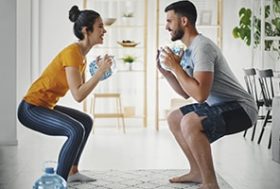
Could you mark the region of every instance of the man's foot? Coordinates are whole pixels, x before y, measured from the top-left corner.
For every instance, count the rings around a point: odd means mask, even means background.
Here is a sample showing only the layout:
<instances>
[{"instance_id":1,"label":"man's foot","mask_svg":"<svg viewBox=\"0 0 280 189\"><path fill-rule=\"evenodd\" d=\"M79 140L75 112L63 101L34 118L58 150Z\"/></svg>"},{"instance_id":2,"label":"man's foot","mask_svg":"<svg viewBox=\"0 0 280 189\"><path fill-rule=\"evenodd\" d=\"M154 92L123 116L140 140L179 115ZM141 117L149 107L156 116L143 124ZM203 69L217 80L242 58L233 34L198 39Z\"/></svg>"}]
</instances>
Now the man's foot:
<instances>
[{"instance_id":1,"label":"man's foot","mask_svg":"<svg viewBox=\"0 0 280 189\"><path fill-rule=\"evenodd\" d=\"M202 180L200 175L188 173L189 174L181 175L183 176L174 177L170 179L169 180L170 183L202 183Z\"/></svg>"},{"instance_id":2,"label":"man's foot","mask_svg":"<svg viewBox=\"0 0 280 189\"><path fill-rule=\"evenodd\" d=\"M214 184L211 183L209 184L203 184L198 188L201 189L219 189L219 187L217 183L212 183Z\"/></svg>"},{"instance_id":3,"label":"man's foot","mask_svg":"<svg viewBox=\"0 0 280 189\"><path fill-rule=\"evenodd\" d=\"M67 182L93 182L97 180L93 178L91 178L78 172L72 175L68 176Z\"/></svg>"}]
</instances>

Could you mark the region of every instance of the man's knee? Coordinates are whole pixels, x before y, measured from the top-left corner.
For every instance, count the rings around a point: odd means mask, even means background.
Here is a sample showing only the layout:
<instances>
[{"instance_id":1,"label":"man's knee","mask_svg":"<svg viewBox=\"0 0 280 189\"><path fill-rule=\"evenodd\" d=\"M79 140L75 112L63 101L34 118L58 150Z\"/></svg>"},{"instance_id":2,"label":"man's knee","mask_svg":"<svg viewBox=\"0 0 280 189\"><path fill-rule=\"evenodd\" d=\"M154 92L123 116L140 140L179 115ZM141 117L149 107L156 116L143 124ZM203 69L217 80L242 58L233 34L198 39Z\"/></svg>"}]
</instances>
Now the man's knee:
<instances>
[{"instance_id":1,"label":"man's knee","mask_svg":"<svg viewBox=\"0 0 280 189\"><path fill-rule=\"evenodd\" d=\"M183 116L180 110L177 109L177 110L172 111L168 113L167 117L167 121L170 129L173 133L176 132L178 132L180 129L180 122Z\"/></svg>"},{"instance_id":2,"label":"man's knee","mask_svg":"<svg viewBox=\"0 0 280 189\"><path fill-rule=\"evenodd\" d=\"M192 112L187 114L181 119L180 126L184 136L187 137L188 137L193 134L200 132L203 130L201 123L202 118L201 118L194 112Z\"/></svg>"}]
</instances>

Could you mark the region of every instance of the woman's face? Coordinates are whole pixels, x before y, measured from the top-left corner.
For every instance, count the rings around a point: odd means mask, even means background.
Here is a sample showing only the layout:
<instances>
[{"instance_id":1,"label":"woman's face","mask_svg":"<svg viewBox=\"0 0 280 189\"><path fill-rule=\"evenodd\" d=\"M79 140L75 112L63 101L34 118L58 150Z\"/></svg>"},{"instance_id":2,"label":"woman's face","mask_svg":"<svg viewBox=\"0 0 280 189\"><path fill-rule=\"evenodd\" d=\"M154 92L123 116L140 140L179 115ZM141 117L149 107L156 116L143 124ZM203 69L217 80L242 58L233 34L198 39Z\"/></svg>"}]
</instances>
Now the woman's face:
<instances>
[{"instance_id":1,"label":"woman's face","mask_svg":"<svg viewBox=\"0 0 280 189\"><path fill-rule=\"evenodd\" d=\"M100 16L99 19L98 17L93 25L93 32L89 32L89 38L90 42L92 45L99 44L103 44L103 39L104 35L106 32L105 28L104 27L103 21L102 20Z\"/></svg>"}]
</instances>

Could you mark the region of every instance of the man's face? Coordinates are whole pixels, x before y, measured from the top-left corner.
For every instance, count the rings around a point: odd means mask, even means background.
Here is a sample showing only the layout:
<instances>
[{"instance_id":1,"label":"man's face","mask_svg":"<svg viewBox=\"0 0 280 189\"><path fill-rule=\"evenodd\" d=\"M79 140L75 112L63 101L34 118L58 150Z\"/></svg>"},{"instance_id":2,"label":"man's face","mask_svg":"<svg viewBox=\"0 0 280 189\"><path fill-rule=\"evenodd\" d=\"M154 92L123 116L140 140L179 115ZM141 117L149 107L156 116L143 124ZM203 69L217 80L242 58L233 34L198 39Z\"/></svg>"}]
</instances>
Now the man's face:
<instances>
[{"instance_id":1,"label":"man's face","mask_svg":"<svg viewBox=\"0 0 280 189\"><path fill-rule=\"evenodd\" d=\"M182 25L181 26L181 21L180 17L177 16L173 10L167 12L166 23L166 30L168 30L169 31L171 36L171 40L174 41L182 39L183 35L184 35L184 31Z\"/></svg>"}]
</instances>

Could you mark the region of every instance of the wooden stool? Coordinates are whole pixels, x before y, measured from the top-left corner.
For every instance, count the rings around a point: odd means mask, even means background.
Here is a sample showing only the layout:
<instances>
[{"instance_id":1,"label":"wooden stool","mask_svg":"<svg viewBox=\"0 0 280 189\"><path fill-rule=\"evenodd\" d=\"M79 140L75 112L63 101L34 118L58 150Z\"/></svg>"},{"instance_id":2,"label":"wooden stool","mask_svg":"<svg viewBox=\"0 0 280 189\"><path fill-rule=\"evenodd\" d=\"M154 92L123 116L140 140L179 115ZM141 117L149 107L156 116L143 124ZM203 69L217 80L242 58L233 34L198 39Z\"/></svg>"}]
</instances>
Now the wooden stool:
<instances>
[{"instance_id":1,"label":"wooden stool","mask_svg":"<svg viewBox=\"0 0 280 189\"><path fill-rule=\"evenodd\" d=\"M120 118L122 119L122 125L123 131L125 134L126 130L125 129L124 114L122 111L122 107L121 102L120 93L95 93L92 98L91 105L90 113L92 114L94 118ZM96 113L95 111L95 107L96 101L98 98L115 98L116 100L116 113ZM118 129L120 125L120 120L118 119ZM94 123L93 125L93 133L94 131Z\"/></svg>"}]
</instances>

